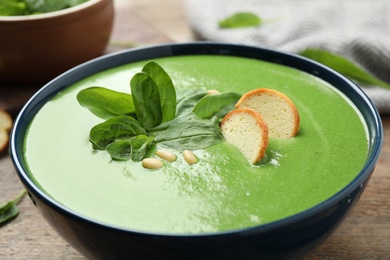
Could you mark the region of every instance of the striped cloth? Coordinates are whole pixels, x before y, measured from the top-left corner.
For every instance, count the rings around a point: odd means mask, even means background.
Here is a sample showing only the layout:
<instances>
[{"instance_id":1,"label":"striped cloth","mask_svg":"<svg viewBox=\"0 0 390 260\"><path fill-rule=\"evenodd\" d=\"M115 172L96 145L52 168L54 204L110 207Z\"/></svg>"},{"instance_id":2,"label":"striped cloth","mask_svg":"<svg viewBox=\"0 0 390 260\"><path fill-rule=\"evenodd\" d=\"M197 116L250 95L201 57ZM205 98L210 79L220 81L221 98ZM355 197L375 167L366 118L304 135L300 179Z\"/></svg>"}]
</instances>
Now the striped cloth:
<instances>
[{"instance_id":1,"label":"striped cloth","mask_svg":"<svg viewBox=\"0 0 390 260\"><path fill-rule=\"evenodd\" d=\"M296 53L310 47L319 48L339 54L351 60L356 64L383 80L390 83L390 0L184 0L188 22L195 33L201 40L220 41L256 45ZM263 24L257 28L227 29L218 29L218 22L232 14L247 11L255 13L263 19ZM380 113L390 113L390 91L376 86L361 86L377 108Z\"/></svg>"}]
</instances>

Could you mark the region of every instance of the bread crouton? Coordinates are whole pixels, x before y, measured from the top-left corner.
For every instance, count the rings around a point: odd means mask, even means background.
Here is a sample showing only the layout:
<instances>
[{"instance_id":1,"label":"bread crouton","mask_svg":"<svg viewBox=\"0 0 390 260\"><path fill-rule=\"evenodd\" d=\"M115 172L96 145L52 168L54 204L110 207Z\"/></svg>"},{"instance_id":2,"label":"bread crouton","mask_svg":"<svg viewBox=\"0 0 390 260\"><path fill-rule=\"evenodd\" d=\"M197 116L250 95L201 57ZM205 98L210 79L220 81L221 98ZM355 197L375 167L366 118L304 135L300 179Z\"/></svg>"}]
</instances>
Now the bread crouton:
<instances>
[{"instance_id":1,"label":"bread crouton","mask_svg":"<svg viewBox=\"0 0 390 260\"><path fill-rule=\"evenodd\" d=\"M237 147L250 162L254 164L262 160L266 153L266 150L268 146L268 128L260 113L251 109L235 109L228 113L223 119L220 126L222 134L227 141Z\"/></svg>"},{"instance_id":2,"label":"bread crouton","mask_svg":"<svg viewBox=\"0 0 390 260\"><path fill-rule=\"evenodd\" d=\"M265 88L259 88L246 93L239 100L236 105L237 109L249 108L260 112L265 121L268 126L270 138L285 139L293 137L297 134L299 130L300 120L297 108L295 106L291 100L284 94L276 90Z\"/></svg>"},{"instance_id":3,"label":"bread crouton","mask_svg":"<svg viewBox=\"0 0 390 260\"><path fill-rule=\"evenodd\" d=\"M0 153L3 153L6 149L8 147L9 137L9 132L12 126L13 122L13 121L10 115L6 112L2 110L0 110Z\"/></svg>"}]
</instances>

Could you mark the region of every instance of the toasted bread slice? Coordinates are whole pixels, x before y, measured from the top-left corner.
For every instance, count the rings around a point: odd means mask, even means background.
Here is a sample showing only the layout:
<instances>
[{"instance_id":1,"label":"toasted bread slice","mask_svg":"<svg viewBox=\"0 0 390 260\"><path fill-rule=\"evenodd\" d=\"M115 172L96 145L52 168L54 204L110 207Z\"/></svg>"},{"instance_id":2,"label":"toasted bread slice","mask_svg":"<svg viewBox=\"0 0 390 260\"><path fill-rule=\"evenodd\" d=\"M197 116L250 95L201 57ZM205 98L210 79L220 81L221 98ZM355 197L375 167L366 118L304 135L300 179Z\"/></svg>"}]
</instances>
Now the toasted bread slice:
<instances>
[{"instance_id":1,"label":"toasted bread slice","mask_svg":"<svg viewBox=\"0 0 390 260\"><path fill-rule=\"evenodd\" d=\"M11 129L13 122L13 121L10 115L6 112L0 109L0 129L6 129L4 130L9 131Z\"/></svg>"},{"instance_id":2,"label":"toasted bread slice","mask_svg":"<svg viewBox=\"0 0 390 260\"><path fill-rule=\"evenodd\" d=\"M12 126L13 122L13 121L10 115L6 112L2 110L0 110L0 153L3 153L6 149L8 146L9 136L9 132Z\"/></svg>"},{"instance_id":3,"label":"toasted bread slice","mask_svg":"<svg viewBox=\"0 0 390 260\"><path fill-rule=\"evenodd\" d=\"M276 90L265 88L259 88L246 93L239 100L236 105L237 109L249 108L257 111L261 114L269 128L269 138L286 139L295 136L299 130L300 120L297 108L295 106L291 100L284 94Z\"/></svg>"},{"instance_id":4,"label":"toasted bread slice","mask_svg":"<svg viewBox=\"0 0 390 260\"><path fill-rule=\"evenodd\" d=\"M6 151L6 149L8 146L9 137L8 132L4 129L0 129L0 154Z\"/></svg>"},{"instance_id":5,"label":"toasted bread slice","mask_svg":"<svg viewBox=\"0 0 390 260\"><path fill-rule=\"evenodd\" d=\"M254 164L262 160L266 153L266 150L268 146L268 128L260 113L251 109L235 109L228 113L221 122L221 131L226 141L236 146L250 162Z\"/></svg>"}]
</instances>

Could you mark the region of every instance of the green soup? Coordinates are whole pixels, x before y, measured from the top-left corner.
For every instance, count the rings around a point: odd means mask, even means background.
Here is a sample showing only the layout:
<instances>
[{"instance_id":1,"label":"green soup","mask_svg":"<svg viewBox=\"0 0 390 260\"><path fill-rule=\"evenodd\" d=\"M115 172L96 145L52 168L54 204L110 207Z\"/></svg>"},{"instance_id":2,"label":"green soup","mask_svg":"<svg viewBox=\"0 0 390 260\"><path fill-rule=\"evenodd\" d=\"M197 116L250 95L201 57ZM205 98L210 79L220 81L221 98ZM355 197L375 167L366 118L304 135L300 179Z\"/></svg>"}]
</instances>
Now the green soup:
<instances>
[{"instance_id":1,"label":"green soup","mask_svg":"<svg viewBox=\"0 0 390 260\"><path fill-rule=\"evenodd\" d=\"M223 56L200 56L163 57L155 60L170 74L177 90L192 88L215 89L221 91L235 91L242 94L253 89L264 87L278 90L289 96L298 109L301 119L300 132L296 137L286 140L270 140L265 163L255 166L251 165L236 148L224 142L206 149L194 151L199 160L198 164L188 165L177 150L170 150L179 156L177 160L157 170L144 169L140 162L127 161L123 162L113 161L105 151L94 151L88 139L90 128L103 121L78 104L76 96L80 90L92 86L100 86L130 93L129 82L132 76L141 70L146 61L128 64L93 75L64 90L44 105L30 125L25 144L25 155L32 178L47 194L60 203L79 214L98 221L125 228L143 231L182 234L222 231L243 228L271 222L301 212L329 198L354 179L365 163L368 147L367 129L358 111L338 90L318 78L294 69L253 59Z\"/></svg>"}]
</instances>

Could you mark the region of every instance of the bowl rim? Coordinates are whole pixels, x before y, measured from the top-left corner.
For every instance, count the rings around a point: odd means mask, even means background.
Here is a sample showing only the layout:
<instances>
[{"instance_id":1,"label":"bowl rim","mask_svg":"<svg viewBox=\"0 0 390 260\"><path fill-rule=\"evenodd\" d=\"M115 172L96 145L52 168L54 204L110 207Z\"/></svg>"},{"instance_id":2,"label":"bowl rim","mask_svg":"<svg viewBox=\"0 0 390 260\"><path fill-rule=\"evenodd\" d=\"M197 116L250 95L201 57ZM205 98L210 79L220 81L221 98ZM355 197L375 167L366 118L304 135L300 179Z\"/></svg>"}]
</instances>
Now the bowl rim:
<instances>
[{"instance_id":1,"label":"bowl rim","mask_svg":"<svg viewBox=\"0 0 390 260\"><path fill-rule=\"evenodd\" d=\"M106 2L108 0L89 0L87 1L82 3L71 7L55 11L45 13L37 14L22 15L10 16L1 16L0 14L0 23L5 22L23 22L34 21L50 19L56 17L60 17L79 12L100 3Z\"/></svg>"},{"instance_id":2,"label":"bowl rim","mask_svg":"<svg viewBox=\"0 0 390 260\"><path fill-rule=\"evenodd\" d=\"M219 235L231 235L256 232L266 232L277 229L305 220L338 203L342 199L348 197L355 189L364 189L364 183L371 175L379 158L383 144L383 127L379 113L364 91L354 83L339 73L317 62L295 54L268 48L250 45L230 43L201 41L203 42L171 43L167 43L135 48L104 55L81 64L61 74L46 84L29 99L16 118L10 136L10 155L17 173L24 184L46 203L65 214L82 221L108 229L141 235L148 235L168 237L190 237L201 238ZM93 74L125 63L117 60L127 60L127 56L135 56L138 61L150 58L140 54L147 54L155 58L175 55L175 50L185 52L180 55L191 55L190 48L204 48L213 52L207 54L222 55L235 55L228 52L234 49L239 50L243 49L255 52L250 54L252 58L264 60L291 67L290 63L300 62L307 73L320 77L331 76L347 85L353 93L367 108L363 117L370 116L373 120L371 129L367 130L372 132L373 137L369 138L369 144L371 148L368 153L366 162L361 170L354 179L338 192L327 199L312 207L293 215L278 220L255 226L224 231L189 234L155 232L132 229L98 220L91 217L78 213L56 201L43 191L32 179L24 168L21 158L23 157L18 140L21 125L31 123L24 117L29 114L35 115L42 105L61 89L72 84L69 84L56 89L55 93L50 92L51 86L56 85L58 81L69 81L74 83ZM96 70L84 76L83 72L95 66L106 66L102 69ZM109 62L113 60L117 61L115 65ZM43 100L39 100L40 96L44 96ZM137 61L136 60L126 62L128 63ZM260 54L257 58L256 54Z\"/></svg>"}]
</instances>

